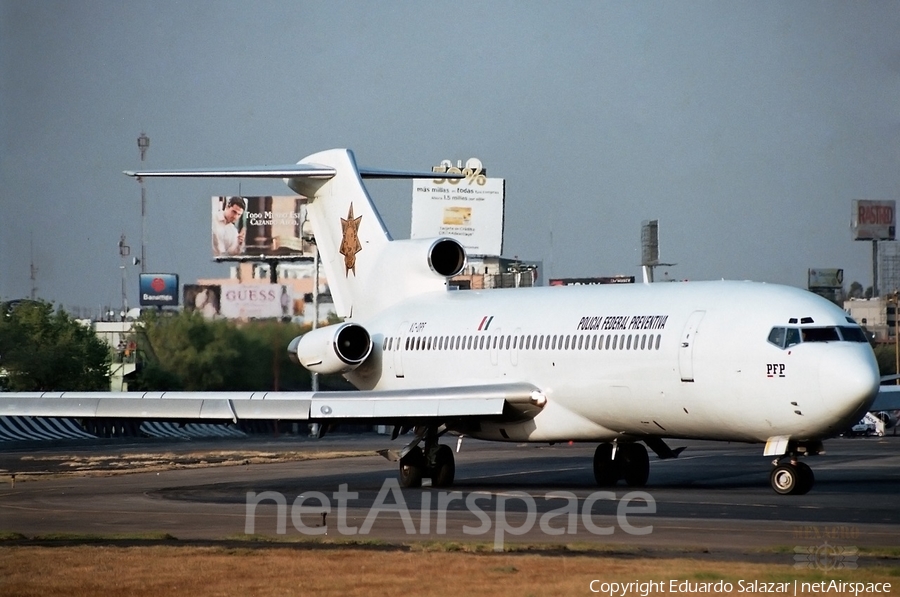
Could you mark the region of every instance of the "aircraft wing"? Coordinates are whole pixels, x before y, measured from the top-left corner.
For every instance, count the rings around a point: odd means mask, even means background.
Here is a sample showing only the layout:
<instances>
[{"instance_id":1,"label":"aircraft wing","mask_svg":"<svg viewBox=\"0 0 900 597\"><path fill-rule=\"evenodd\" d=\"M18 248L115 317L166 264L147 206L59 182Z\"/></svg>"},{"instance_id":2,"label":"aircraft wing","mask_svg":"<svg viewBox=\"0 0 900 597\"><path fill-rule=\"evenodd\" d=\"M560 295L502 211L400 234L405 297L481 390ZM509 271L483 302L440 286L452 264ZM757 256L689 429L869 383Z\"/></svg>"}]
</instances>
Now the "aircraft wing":
<instances>
[{"instance_id":1,"label":"aircraft wing","mask_svg":"<svg viewBox=\"0 0 900 597\"><path fill-rule=\"evenodd\" d=\"M428 419L442 420L473 417L533 417L544 404L545 398L537 388L529 384L499 384L491 385L388 391L308 392L78 392L0 393L0 416L22 416L96 418L133 418L145 420L199 420L232 421L261 419L306 420L313 422L357 421L364 422L395 422Z\"/></svg>"},{"instance_id":2,"label":"aircraft wing","mask_svg":"<svg viewBox=\"0 0 900 597\"><path fill-rule=\"evenodd\" d=\"M869 407L869 411L879 411L896 410L900 409L900 385L883 385L879 387L879 391L873 404Z\"/></svg>"}]
</instances>

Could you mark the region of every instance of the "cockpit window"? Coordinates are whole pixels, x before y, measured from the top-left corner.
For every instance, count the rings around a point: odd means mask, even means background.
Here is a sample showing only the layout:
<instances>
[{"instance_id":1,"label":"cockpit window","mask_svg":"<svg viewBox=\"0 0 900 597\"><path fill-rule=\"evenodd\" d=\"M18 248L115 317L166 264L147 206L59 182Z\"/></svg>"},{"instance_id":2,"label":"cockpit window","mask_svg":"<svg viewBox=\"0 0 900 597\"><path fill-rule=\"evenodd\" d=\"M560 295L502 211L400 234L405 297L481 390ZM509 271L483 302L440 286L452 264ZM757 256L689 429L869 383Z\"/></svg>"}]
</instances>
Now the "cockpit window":
<instances>
[{"instance_id":1,"label":"cockpit window","mask_svg":"<svg viewBox=\"0 0 900 597\"><path fill-rule=\"evenodd\" d=\"M780 348L784 348L785 328L780 327L772 328L768 337L768 342L769 342Z\"/></svg>"},{"instance_id":2,"label":"cockpit window","mask_svg":"<svg viewBox=\"0 0 900 597\"><path fill-rule=\"evenodd\" d=\"M864 343L868 341L863 330L859 327L840 326L839 329L844 341Z\"/></svg>"},{"instance_id":3,"label":"cockpit window","mask_svg":"<svg viewBox=\"0 0 900 597\"><path fill-rule=\"evenodd\" d=\"M819 342L836 342L840 341L853 342L867 342L865 335L860 327L842 326L832 327L775 327L770 330L768 341L774 345L784 349L802 343Z\"/></svg>"},{"instance_id":4,"label":"cockpit window","mask_svg":"<svg viewBox=\"0 0 900 597\"><path fill-rule=\"evenodd\" d=\"M786 333L786 340L784 346L785 348L801 343L801 336L800 331L796 328L787 328Z\"/></svg>"},{"instance_id":5,"label":"cockpit window","mask_svg":"<svg viewBox=\"0 0 900 597\"><path fill-rule=\"evenodd\" d=\"M824 342L839 341L841 340L836 327L824 327L822 328L805 328L801 329L801 333L803 342Z\"/></svg>"}]
</instances>

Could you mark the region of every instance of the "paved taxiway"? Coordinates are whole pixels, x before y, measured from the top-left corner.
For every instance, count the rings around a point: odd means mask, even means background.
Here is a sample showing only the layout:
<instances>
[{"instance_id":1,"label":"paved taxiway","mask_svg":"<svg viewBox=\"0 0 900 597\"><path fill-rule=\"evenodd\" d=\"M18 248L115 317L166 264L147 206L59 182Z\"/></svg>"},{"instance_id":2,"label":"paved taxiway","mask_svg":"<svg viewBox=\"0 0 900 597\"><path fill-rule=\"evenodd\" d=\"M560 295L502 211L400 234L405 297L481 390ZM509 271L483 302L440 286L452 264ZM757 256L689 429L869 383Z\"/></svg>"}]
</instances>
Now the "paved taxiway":
<instances>
[{"instance_id":1,"label":"paved taxiway","mask_svg":"<svg viewBox=\"0 0 900 597\"><path fill-rule=\"evenodd\" d=\"M254 534L276 537L280 517L288 540L323 532L321 515L305 513L292 520L291 507L299 495L308 496L304 506L319 506L323 496L333 508L327 519L327 539L400 541L462 541L492 544L497 540L497 504L503 502L503 543L597 544L630 548L748 553L758 549L786 548L791 559L793 549L826 545L850 547L900 547L900 438L838 438L826 442L827 454L807 460L816 474L816 487L806 496L778 496L768 486L769 460L761 455L761 446L699 442L671 442L688 447L677 460L661 461L651 457L651 475L646 491L656 508L649 512L643 499L632 501L627 523L647 534L629 534L615 514L630 489L620 484L611 494L600 494L592 482L591 461L594 446L585 444L546 446L502 444L465 440L457 456L456 499L449 500L451 489L402 490L402 501L409 514L394 512L397 493L384 481L396 478L396 465L374 454L375 449L400 445L381 435L342 435L317 440L299 439L108 443L99 447L78 443L52 447L2 448L0 459L0 530L33 537L56 533L118 535L167 533L184 540L236 538L246 534L248 492L283 495L288 508L280 513L273 500L259 502L253 517ZM72 454L119 454L215 450L332 450L373 450L373 456L208 468L176 469L109 476L51 476L10 483L9 473L36 469L59 470L66 466L34 458ZM576 497L575 516L547 514L574 502L544 499L550 491ZM341 485L358 495L346 499L346 520L338 521ZM382 508L366 535L358 534L375 504ZM478 494L475 503L485 519L465 503L470 494Z\"/></svg>"}]
</instances>

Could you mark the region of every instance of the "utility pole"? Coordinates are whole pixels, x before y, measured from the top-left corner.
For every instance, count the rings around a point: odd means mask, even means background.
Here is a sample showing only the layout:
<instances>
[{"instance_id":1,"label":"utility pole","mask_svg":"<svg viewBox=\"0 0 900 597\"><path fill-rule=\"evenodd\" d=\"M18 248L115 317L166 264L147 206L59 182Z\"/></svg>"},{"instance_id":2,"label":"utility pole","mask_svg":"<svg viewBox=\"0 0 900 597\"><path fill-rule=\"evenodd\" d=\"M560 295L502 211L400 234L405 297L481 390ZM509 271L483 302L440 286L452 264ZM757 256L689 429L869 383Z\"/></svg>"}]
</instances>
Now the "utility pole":
<instances>
[{"instance_id":1,"label":"utility pole","mask_svg":"<svg viewBox=\"0 0 900 597\"><path fill-rule=\"evenodd\" d=\"M145 247L146 243L145 234L146 198L145 186L143 180L140 176L138 179L140 185L141 199L141 254L140 259L141 273L146 273L146 251ZM145 159L146 153L150 145L150 138L142 131L140 135L137 139L137 143L140 153L140 157L142 166Z\"/></svg>"},{"instance_id":2,"label":"utility pole","mask_svg":"<svg viewBox=\"0 0 900 597\"><path fill-rule=\"evenodd\" d=\"M120 259L121 285L121 305L120 320L124 322L128 310L127 295L126 272L126 259L130 254L130 246L125 244L126 238L124 233L120 236L120 240L118 246Z\"/></svg>"}]
</instances>

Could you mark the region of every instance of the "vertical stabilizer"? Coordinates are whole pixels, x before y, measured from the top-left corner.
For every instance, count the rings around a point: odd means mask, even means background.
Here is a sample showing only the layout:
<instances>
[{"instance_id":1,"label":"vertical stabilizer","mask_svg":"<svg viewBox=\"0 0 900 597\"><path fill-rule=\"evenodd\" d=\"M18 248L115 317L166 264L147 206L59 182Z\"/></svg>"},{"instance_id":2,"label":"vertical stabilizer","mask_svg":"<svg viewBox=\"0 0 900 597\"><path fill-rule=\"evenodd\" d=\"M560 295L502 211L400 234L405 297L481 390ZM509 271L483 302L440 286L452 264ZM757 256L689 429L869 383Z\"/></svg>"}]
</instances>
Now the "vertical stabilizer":
<instances>
[{"instance_id":1,"label":"vertical stabilizer","mask_svg":"<svg viewBox=\"0 0 900 597\"><path fill-rule=\"evenodd\" d=\"M356 310L354 303L363 300L367 281L391 239L364 186L352 151L345 149L333 149L314 154L303 159L300 164L329 167L335 171L334 177L326 179L303 177L285 179L286 183L295 191L309 199L308 213L337 313L340 317L351 317Z\"/></svg>"}]
</instances>

